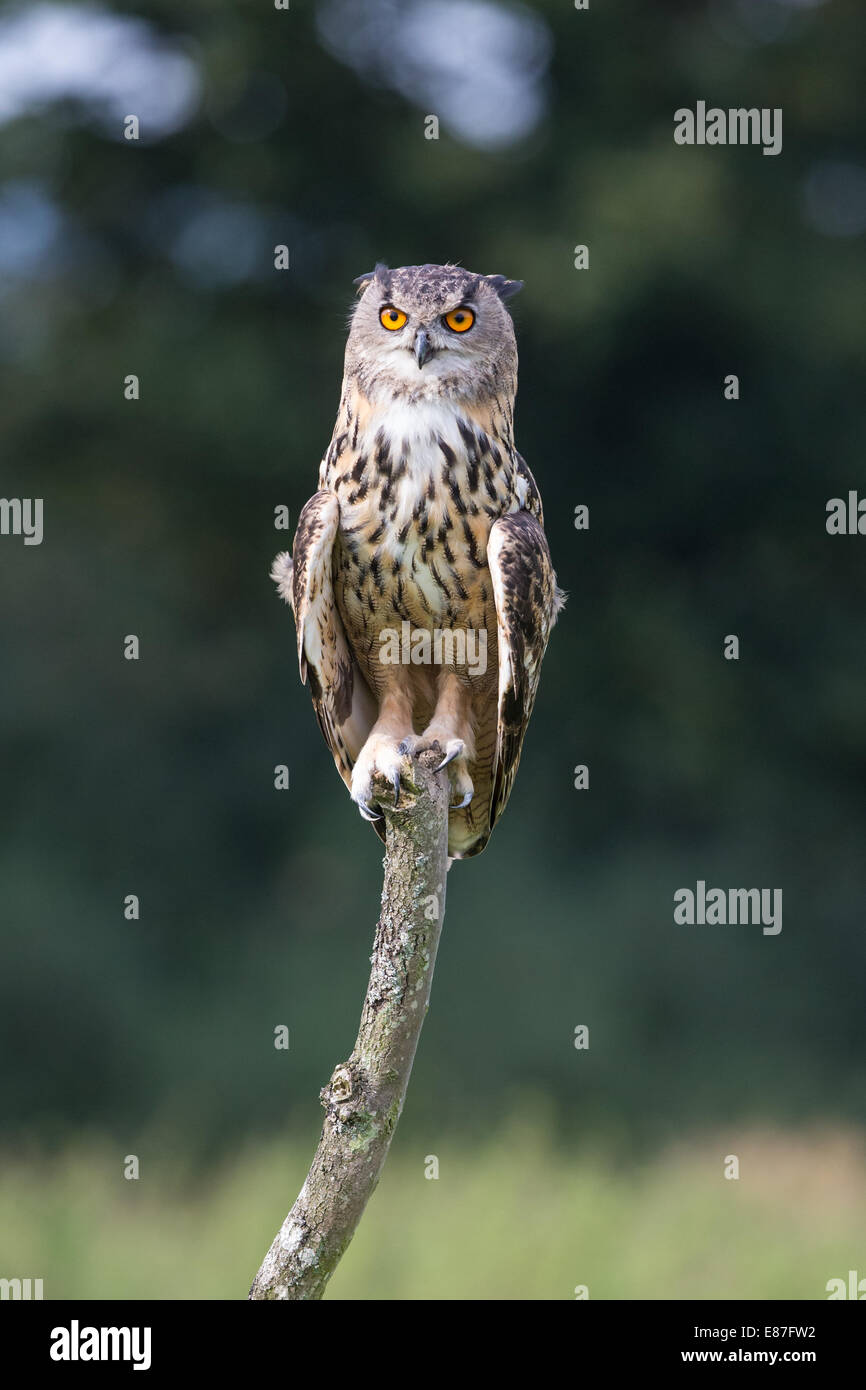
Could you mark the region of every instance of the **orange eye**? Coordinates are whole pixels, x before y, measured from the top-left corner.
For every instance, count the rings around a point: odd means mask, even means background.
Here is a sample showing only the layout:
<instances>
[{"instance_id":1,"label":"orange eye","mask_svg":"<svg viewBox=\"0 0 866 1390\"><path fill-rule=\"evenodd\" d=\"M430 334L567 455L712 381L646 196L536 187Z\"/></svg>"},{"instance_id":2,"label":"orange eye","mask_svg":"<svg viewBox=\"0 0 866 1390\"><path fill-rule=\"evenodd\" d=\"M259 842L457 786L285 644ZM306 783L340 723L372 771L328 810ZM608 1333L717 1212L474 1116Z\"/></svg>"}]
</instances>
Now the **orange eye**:
<instances>
[{"instance_id":1,"label":"orange eye","mask_svg":"<svg viewBox=\"0 0 866 1390\"><path fill-rule=\"evenodd\" d=\"M444 316L444 321L447 327L457 333L463 333L472 327L475 321L475 313L466 306L453 310Z\"/></svg>"},{"instance_id":2,"label":"orange eye","mask_svg":"<svg viewBox=\"0 0 866 1390\"><path fill-rule=\"evenodd\" d=\"M401 329L407 323L407 315L403 312L393 306L387 305L380 312L380 322L387 329L394 331Z\"/></svg>"}]
</instances>

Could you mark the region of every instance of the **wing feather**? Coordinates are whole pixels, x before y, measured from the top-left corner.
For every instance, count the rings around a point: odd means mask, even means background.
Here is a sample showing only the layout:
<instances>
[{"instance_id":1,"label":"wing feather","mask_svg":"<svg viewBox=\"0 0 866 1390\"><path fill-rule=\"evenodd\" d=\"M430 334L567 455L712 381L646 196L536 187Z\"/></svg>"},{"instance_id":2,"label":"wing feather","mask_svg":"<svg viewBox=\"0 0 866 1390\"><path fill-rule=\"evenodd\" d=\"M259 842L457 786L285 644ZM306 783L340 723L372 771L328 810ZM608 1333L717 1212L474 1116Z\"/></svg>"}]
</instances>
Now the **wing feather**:
<instances>
[{"instance_id":1,"label":"wing feather","mask_svg":"<svg viewBox=\"0 0 866 1390\"><path fill-rule=\"evenodd\" d=\"M494 757L489 824L491 830L508 801L519 762L523 742L537 692L544 653L556 615L565 600L557 585L541 520L529 510L519 510L500 519L492 526L488 543L487 558L492 581L498 628L498 703L496 748Z\"/></svg>"},{"instance_id":2,"label":"wing feather","mask_svg":"<svg viewBox=\"0 0 866 1390\"><path fill-rule=\"evenodd\" d=\"M351 653L335 598L333 582L333 550L340 523L339 501L334 493L320 489L306 504L300 514L291 559L286 552L276 558L271 574L283 598L289 602L295 616L301 682L309 684L316 717L344 782L350 787L352 768L376 718L376 703Z\"/></svg>"}]
</instances>

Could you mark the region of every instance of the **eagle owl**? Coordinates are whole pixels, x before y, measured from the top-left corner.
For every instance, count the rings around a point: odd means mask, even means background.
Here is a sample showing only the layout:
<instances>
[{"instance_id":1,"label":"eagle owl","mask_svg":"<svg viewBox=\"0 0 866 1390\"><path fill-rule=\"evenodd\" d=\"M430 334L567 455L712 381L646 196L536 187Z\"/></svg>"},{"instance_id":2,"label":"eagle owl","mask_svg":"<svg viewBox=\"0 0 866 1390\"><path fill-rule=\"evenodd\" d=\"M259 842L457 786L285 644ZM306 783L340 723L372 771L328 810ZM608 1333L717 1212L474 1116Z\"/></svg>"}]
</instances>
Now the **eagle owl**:
<instances>
[{"instance_id":1,"label":"eagle owl","mask_svg":"<svg viewBox=\"0 0 866 1390\"><path fill-rule=\"evenodd\" d=\"M332 438L319 470L318 490L300 512L292 556L278 555L271 574L295 615L301 680L309 680L317 720L357 808L384 840L381 780L398 806L401 778L410 775L410 754L437 744L452 784L447 851L452 859L480 854L511 792L550 631L564 597L555 584L537 484L513 442L513 410L517 379L517 349L507 301L522 285L498 275L473 274L453 265L388 268L381 264L355 281L359 298L351 317L340 406Z\"/></svg>"}]
</instances>

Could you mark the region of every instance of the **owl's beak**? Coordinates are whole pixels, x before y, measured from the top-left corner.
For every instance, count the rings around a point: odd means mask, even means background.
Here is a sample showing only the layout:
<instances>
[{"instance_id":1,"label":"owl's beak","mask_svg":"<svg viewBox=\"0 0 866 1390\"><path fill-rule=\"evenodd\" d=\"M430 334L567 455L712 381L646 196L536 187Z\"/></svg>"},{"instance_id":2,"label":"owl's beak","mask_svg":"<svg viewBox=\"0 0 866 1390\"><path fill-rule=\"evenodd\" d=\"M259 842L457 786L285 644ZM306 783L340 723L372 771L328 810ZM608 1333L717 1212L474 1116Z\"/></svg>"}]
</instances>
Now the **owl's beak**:
<instances>
[{"instance_id":1,"label":"owl's beak","mask_svg":"<svg viewBox=\"0 0 866 1390\"><path fill-rule=\"evenodd\" d=\"M414 351L419 370L425 363L433 354L434 348L425 330L422 329L418 331L414 340Z\"/></svg>"}]
</instances>

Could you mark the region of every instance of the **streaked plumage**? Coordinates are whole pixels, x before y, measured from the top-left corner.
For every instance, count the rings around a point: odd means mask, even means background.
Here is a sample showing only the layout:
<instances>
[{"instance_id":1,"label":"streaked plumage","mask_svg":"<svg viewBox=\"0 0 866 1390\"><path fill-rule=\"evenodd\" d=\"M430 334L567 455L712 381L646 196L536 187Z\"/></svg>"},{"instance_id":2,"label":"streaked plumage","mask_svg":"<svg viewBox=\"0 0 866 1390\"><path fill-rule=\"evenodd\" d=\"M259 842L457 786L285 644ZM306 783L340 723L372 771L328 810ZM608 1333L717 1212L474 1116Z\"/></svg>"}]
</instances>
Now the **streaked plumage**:
<instances>
[{"instance_id":1,"label":"streaked plumage","mask_svg":"<svg viewBox=\"0 0 866 1390\"><path fill-rule=\"evenodd\" d=\"M541 500L533 477L513 444L517 357L512 323L504 302L520 285L497 276L477 276L454 266L427 266L388 270L382 266L358 280L360 298L351 320L340 409L331 442L320 469L318 490L301 512L292 556L278 556L272 575L295 614L301 677L309 680L316 715L339 771L367 820L378 815L372 780L380 775L397 789L410 751L436 740L449 767L455 794L449 820L449 855L462 859L481 852L510 794L550 632L561 602L544 533ZM477 652L486 640L486 670L465 652L445 650L442 664L393 663L383 657L391 632L427 633L469 634ZM385 327L381 316L405 323L397 332ZM385 822L373 820L380 837Z\"/></svg>"}]
</instances>

